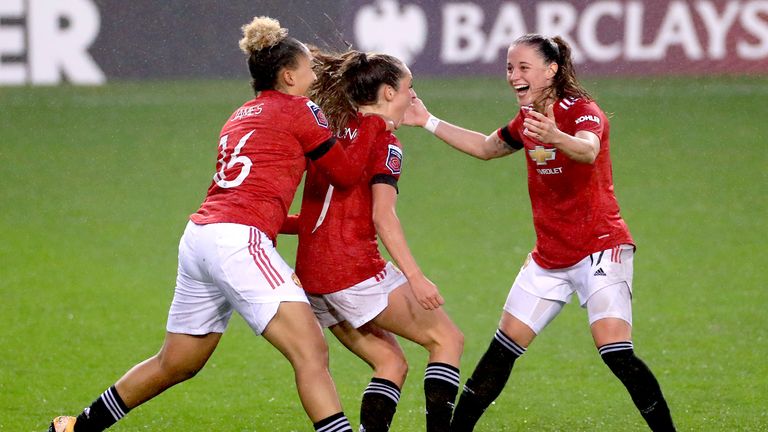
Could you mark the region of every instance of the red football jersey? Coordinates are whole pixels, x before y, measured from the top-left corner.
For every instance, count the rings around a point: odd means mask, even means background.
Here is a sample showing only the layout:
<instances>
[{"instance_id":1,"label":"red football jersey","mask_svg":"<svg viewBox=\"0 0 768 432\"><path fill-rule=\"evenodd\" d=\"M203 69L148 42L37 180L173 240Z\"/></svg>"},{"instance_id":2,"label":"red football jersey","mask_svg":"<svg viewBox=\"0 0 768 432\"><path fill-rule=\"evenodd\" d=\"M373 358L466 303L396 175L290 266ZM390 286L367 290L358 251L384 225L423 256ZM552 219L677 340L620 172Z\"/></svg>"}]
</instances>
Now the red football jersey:
<instances>
[{"instance_id":1,"label":"red football jersey","mask_svg":"<svg viewBox=\"0 0 768 432\"><path fill-rule=\"evenodd\" d=\"M189 218L196 224L223 223L235 223L257 227L274 241L285 218L307 164L305 155L332 137L327 121L318 106L305 97L289 95L278 91L266 90L234 112L223 127L220 136L216 171L206 197L199 210Z\"/></svg>"},{"instance_id":2,"label":"red football jersey","mask_svg":"<svg viewBox=\"0 0 768 432\"><path fill-rule=\"evenodd\" d=\"M386 130L383 120L377 116L365 116L358 114L337 137L347 151L353 143L354 152L364 152L370 150L362 180L355 186L347 190L331 189L327 178L311 166L307 172L299 222L299 239L296 264L296 272L306 292L314 294L327 294L350 287L371 277L382 270L386 263L379 252L376 232L372 217L372 194L371 185L376 182L383 182L395 186L399 178L402 161L402 148L396 137Z\"/></svg>"},{"instance_id":3,"label":"red football jersey","mask_svg":"<svg viewBox=\"0 0 768 432\"><path fill-rule=\"evenodd\" d=\"M591 253L604 250L620 244L634 244L626 224L620 215L619 208L614 192L609 137L609 124L605 115L595 102L579 98L563 98L554 103L554 114L558 128L571 136L583 130L592 132L600 138L600 150L594 164L580 163L568 158L562 151L523 134L523 120L530 107L522 107L517 116L506 126L497 131L498 136L514 148L522 148L526 156L528 171L528 184L537 239L532 257L540 266L550 269L570 267Z\"/></svg>"}]
</instances>

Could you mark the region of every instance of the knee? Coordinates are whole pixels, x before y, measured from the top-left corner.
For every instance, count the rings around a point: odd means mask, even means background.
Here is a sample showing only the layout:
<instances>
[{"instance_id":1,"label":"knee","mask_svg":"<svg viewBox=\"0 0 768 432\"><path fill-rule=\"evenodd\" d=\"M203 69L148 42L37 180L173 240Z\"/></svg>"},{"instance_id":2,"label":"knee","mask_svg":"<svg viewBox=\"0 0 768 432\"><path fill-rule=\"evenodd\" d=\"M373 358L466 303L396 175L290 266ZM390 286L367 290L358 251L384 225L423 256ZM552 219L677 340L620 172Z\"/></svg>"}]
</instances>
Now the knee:
<instances>
[{"instance_id":1,"label":"knee","mask_svg":"<svg viewBox=\"0 0 768 432\"><path fill-rule=\"evenodd\" d=\"M443 346L455 356L460 357L463 352L464 346L464 335L458 327L453 324L451 324L445 333L441 342L442 347Z\"/></svg>"},{"instance_id":2,"label":"knee","mask_svg":"<svg viewBox=\"0 0 768 432\"><path fill-rule=\"evenodd\" d=\"M409 366L406 357L402 351L390 351L376 356L368 361L374 372L374 376L385 378L396 383L402 383L404 382L409 370Z\"/></svg>"},{"instance_id":3,"label":"knee","mask_svg":"<svg viewBox=\"0 0 768 432\"><path fill-rule=\"evenodd\" d=\"M297 350L286 353L284 353L296 372L303 371L309 373L321 373L329 370L329 350L327 345L323 339L321 343L316 343L299 346Z\"/></svg>"},{"instance_id":4,"label":"knee","mask_svg":"<svg viewBox=\"0 0 768 432\"><path fill-rule=\"evenodd\" d=\"M154 357L161 371L162 376L164 377L170 382L174 384L193 378L203 367L205 363L161 353Z\"/></svg>"},{"instance_id":5,"label":"knee","mask_svg":"<svg viewBox=\"0 0 768 432\"><path fill-rule=\"evenodd\" d=\"M307 346L300 351L299 355L304 362L315 362L326 368L329 366L329 348L324 338L313 344Z\"/></svg>"},{"instance_id":6,"label":"knee","mask_svg":"<svg viewBox=\"0 0 768 432\"><path fill-rule=\"evenodd\" d=\"M409 366L405 357L401 352L401 355L397 356L391 361L389 366L390 370L390 374L395 377L399 380L394 382L404 382L409 370Z\"/></svg>"},{"instance_id":7,"label":"knee","mask_svg":"<svg viewBox=\"0 0 768 432\"><path fill-rule=\"evenodd\" d=\"M453 338L455 341L456 349L460 356L462 352L463 354L464 345L464 341L465 341L463 332L462 332L457 328L459 327L455 327L455 333Z\"/></svg>"},{"instance_id":8,"label":"knee","mask_svg":"<svg viewBox=\"0 0 768 432\"><path fill-rule=\"evenodd\" d=\"M440 352L441 353L457 359L461 357L464 347L464 336L457 326L451 323L436 333L431 343L427 344L425 347L432 353Z\"/></svg>"}]
</instances>

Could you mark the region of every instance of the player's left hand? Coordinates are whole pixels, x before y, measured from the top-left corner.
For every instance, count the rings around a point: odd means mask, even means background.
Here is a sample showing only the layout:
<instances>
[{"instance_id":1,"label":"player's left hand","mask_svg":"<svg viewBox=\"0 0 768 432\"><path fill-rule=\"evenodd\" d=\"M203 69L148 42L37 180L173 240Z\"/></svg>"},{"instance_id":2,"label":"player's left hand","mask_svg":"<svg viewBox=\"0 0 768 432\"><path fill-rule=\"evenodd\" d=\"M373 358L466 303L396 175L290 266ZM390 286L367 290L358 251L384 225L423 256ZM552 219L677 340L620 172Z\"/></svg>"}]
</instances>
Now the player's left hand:
<instances>
[{"instance_id":1,"label":"player's left hand","mask_svg":"<svg viewBox=\"0 0 768 432\"><path fill-rule=\"evenodd\" d=\"M554 144L558 141L561 132L558 128L555 120L553 104L549 104L546 108L546 115L537 112L532 110L528 112L523 123L524 127L524 134L537 140L543 143Z\"/></svg>"},{"instance_id":2,"label":"player's left hand","mask_svg":"<svg viewBox=\"0 0 768 432\"><path fill-rule=\"evenodd\" d=\"M410 106L406 109L402 123L403 125L422 127L425 125L430 116L429 112L421 99L417 97L414 97Z\"/></svg>"}]
</instances>

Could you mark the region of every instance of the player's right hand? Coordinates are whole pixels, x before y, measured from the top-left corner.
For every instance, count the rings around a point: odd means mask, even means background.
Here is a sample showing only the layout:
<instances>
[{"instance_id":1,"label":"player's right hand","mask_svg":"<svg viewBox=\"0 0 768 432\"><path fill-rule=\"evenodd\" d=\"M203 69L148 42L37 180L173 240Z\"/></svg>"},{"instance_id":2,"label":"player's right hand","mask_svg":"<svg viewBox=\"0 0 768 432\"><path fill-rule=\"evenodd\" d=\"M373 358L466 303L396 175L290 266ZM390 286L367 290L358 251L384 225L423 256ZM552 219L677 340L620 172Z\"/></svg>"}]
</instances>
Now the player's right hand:
<instances>
[{"instance_id":1,"label":"player's right hand","mask_svg":"<svg viewBox=\"0 0 768 432\"><path fill-rule=\"evenodd\" d=\"M433 310L439 308L445 302L436 285L424 275L420 275L409 279L409 284L419 304L426 310Z\"/></svg>"}]
</instances>

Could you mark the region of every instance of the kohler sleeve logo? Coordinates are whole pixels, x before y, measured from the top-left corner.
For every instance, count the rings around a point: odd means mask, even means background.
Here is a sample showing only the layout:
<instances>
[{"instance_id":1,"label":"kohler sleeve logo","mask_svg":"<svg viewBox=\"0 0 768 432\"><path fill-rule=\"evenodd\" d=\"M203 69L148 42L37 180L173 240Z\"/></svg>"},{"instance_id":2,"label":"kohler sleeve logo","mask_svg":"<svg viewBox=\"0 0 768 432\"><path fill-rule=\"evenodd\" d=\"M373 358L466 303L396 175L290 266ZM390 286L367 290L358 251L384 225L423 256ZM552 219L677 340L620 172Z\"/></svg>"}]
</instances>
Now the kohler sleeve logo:
<instances>
[{"instance_id":1,"label":"kohler sleeve logo","mask_svg":"<svg viewBox=\"0 0 768 432\"><path fill-rule=\"evenodd\" d=\"M0 0L0 85L52 85L67 81L74 84L95 85L106 82L105 74L87 51L100 32L100 18L99 11L92 0Z\"/></svg>"},{"instance_id":2,"label":"kohler sleeve logo","mask_svg":"<svg viewBox=\"0 0 768 432\"><path fill-rule=\"evenodd\" d=\"M575 124L579 124L585 121L591 121L600 124L600 119L598 116L594 115L583 115L581 116L575 120Z\"/></svg>"}]
</instances>

